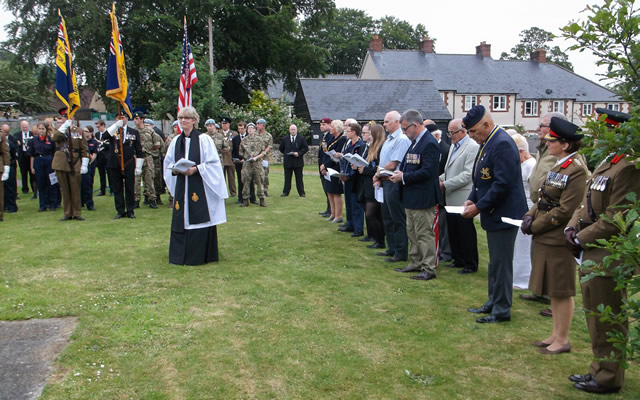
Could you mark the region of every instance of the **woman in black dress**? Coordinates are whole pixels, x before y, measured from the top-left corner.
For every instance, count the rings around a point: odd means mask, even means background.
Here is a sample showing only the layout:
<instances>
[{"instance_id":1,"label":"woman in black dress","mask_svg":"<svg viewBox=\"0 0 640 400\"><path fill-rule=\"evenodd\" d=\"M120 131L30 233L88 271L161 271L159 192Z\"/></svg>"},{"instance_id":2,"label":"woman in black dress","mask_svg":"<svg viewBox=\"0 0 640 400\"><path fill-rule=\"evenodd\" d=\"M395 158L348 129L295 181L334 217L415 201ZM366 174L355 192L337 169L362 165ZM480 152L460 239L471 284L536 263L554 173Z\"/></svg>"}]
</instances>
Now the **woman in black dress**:
<instances>
[{"instance_id":1,"label":"woman in black dress","mask_svg":"<svg viewBox=\"0 0 640 400\"><path fill-rule=\"evenodd\" d=\"M328 168L338 171L340 171L339 162L332 160L331 156L327 153L333 150L337 152L339 159L341 154L339 153L343 147L346 141L343 131L344 126L341 120L332 120L330 132L332 136L326 144L326 150L324 148L323 161L320 167L321 174L326 178ZM343 202L341 195L343 192L343 185L338 176L334 176L327 180L323 180L324 188L329 198L331 214L328 220L333 223L339 223L343 222L342 214Z\"/></svg>"}]
</instances>

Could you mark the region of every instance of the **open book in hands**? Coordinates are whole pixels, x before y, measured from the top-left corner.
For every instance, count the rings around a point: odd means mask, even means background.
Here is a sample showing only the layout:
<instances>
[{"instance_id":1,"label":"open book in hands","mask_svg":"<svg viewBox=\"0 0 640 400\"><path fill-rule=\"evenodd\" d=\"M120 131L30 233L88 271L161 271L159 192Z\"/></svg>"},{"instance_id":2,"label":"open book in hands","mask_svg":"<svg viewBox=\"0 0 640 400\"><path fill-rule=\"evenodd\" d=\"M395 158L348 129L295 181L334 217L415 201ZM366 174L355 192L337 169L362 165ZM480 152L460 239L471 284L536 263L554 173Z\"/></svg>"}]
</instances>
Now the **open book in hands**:
<instances>
[{"instance_id":1,"label":"open book in hands","mask_svg":"<svg viewBox=\"0 0 640 400\"><path fill-rule=\"evenodd\" d=\"M182 174L186 172L192 167L196 165L193 161L183 158L182 158L170 167L172 171L173 172L180 173Z\"/></svg>"},{"instance_id":2,"label":"open book in hands","mask_svg":"<svg viewBox=\"0 0 640 400\"><path fill-rule=\"evenodd\" d=\"M369 165L369 163L363 158L358 154L349 154L349 153L343 155L344 159L348 161L349 163L353 164L357 167L364 167Z\"/></svg>"},{"instance_id":3,"label":"open book in hands","mask_svg":"<svg viewBox=\"0 0 640 400\"><path fill-rule=\"evenodd\" d=\"M339 172L331 168L327 168L326 171L325 179L330 181L332 177L336 176L338 177L345 176L347 175L342 174Z\"/></svg>"},{"instance_id":4,"label":"open book in hands","mask_svg":"<svg viewBox=\"0 0 640 400\"><path fill-rule=\"evenodd\" d=\"M379 167L377 173L380 177L389 177L393 175L394 173L394 171L382 168Z\"/></svg>"}]
</instances>

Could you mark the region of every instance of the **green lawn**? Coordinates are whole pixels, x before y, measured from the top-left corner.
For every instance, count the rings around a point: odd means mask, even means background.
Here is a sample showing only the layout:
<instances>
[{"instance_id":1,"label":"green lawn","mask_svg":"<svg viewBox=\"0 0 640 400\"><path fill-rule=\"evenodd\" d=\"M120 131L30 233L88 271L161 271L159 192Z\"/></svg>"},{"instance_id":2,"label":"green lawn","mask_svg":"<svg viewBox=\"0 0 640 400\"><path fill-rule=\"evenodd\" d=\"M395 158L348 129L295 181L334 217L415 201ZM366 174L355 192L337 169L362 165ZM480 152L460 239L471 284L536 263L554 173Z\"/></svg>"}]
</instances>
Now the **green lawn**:
<instances>
[{"instance_id":1,"label":"green lawn","mask_svg":"<svg viewBox=\"0 0 640 400\"><path fill-rule=\"evenodd\" d=\"M485 235L480 229L481 267L478 274L460 276L456 271L440 267L436 281L412 281L359 242L318 216L325 203L317 176L305 175L307 197L281 197L283 170L273 166L267 208L239 208L233 199L227 199L227 223L218 227L220 262L196 267L168 265L170 211L166 205L154 210L144 207L136 211L136 219L111 220L115 213L112 196L96 197L97 212L82 211L87 221L57 222L63 212L37 213L37 201L21 196L18 214L5 214L0 255L0 320L77 316L80 321L70 343L55 363L54 380L44 390L43 399L225 399L248 398L307 399L504 399L593 398L572 388L567 375L587 372L591 351L583 313L575 312L572 335L573 352L556 356L541 355L529 342L547 337L551 330L551 319L537 315L542 306L515 298L511 323L480 325L466 309L486 301L487 255ZM640 376L636 365L627 374L625 391L608 399L639 398Z\"/></svg>"}]
</instances>

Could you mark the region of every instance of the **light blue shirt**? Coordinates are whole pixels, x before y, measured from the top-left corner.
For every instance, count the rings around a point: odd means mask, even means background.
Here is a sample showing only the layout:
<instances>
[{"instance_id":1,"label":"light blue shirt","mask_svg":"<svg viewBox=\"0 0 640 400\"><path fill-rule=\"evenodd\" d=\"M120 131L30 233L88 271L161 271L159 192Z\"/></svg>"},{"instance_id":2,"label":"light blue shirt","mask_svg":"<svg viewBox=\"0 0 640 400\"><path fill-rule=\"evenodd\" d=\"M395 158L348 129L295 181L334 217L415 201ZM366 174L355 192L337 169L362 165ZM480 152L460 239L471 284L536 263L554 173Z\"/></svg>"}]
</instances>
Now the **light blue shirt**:
<instances>
[{"instance_id":1,"label":"light blue shirt","mask_svg":"<svg viewBox=\"0 0 640 400\"><path fill-rule=\"evenodd\" d=\"M402 161L408 149L411 145L411 140L403 133L401 129L399 129L389 135L382 146L380 154L380 166L383 167L391 161L397 161L398 163L397 169Z\"/></svg>"},{"instance_id":2,"label":"light blue shirt","mask_svg":"<svg viewBox=\"0 0 640 400\"><path fill-rule=\"evenodd\" d=\"M470 136L466 135L458 142L459 143L453 144L454 148L451 155L451 158L453 158L456 152L469 137Z\"/></svg>"}]
</instances>

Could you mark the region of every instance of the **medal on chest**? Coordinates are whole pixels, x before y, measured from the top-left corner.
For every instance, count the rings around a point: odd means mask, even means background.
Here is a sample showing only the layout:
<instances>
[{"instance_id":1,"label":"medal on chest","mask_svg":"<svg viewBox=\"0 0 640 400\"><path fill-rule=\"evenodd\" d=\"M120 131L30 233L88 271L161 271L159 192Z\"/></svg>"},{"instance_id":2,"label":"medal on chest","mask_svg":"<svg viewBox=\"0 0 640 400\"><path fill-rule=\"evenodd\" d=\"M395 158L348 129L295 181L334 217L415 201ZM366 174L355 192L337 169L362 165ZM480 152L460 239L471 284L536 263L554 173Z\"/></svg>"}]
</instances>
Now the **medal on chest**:
<instances>
[{"instance_id":1,"label":"medal on chest","mask_svg":"<svg viewBox=\"0 0 640 400\"><path fill-rule=\"evenodd\" d=\"M610 177L606 176L597 176L593 177L589 186L589 189L601 192L604 192L607 188L610 181Z\"/></svg>"},{"instance_id":2,"label":"medal on chest","mask_svg":"<svg viewBox=\"0 0 640 400\"><path fill-rule=\"evenodd\" d=\"M547 176L545 181L545 185L559 189L565 189L569 179L569 176L555 172L550 171Z\"/></svg>"}]
</instances>

